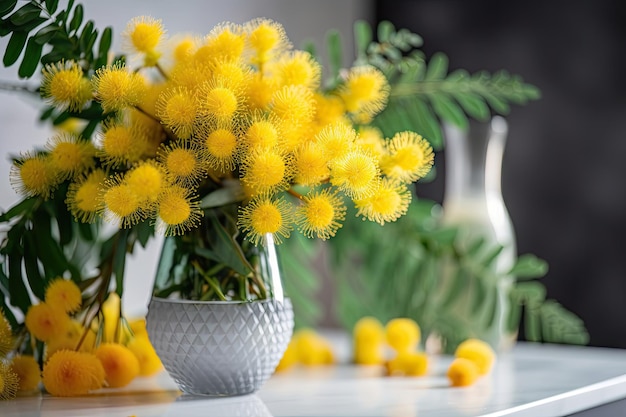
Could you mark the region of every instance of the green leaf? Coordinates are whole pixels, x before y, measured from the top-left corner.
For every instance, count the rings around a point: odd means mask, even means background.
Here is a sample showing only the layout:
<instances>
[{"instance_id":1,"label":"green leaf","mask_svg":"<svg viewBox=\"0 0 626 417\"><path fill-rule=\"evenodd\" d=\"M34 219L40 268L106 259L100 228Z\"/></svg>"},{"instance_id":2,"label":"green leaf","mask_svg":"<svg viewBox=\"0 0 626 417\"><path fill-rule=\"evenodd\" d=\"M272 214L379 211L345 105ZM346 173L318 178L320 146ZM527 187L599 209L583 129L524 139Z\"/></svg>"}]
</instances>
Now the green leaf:
<instances>
[{"instance_id":1,"label":"green leaf","mask_svg":"<svg viewBox=\"0 0 626 417\"><path fill-rule=\"evenodd\" d=\"M94 30L94 22L91 20L89 20L84 27L82 31L79 39L79 43L83 52L88 53L92 52L93 45L94 45L97 38L97 31Z\"/></svg>"},{"instance_id":2,"label":"green leaf","mask_svg":"<svg viewBox=\"0 0 626 417\"><path fill-rule=\"evenodd\" d=\"M454 92L454 97L457 101L463 108L468 115L478 120L483 121L487 120L490 116L490 112L489 108L483 99L479 96L469 93Z\"/></svg>"},{"instance_id":3,"label":"green leaf","mask_svg":"<svg viewBox=\"0 0 626 417\"><path fill-rule=\"evenodd\" d=\"M111 27L106 27L102 33L99 44L98 48L98 52L99 56L105 56L107 55L112 42L112 31Z\"/></svg>"},{"instance_id":4,"label":"green leaf","mask_svg":"<svg viewBox=\"0 0 626 417\"><path fill-rule=\"evenodd\" d=\"M164 239L163 244L159 258L154 285L155 289L160 289L164 288L167 284L170 278L170 272L174 264L174 256L165 256L162 254L173 254L176 243L176 237L169 236Z\"/></svg>"},{"instance_id":5,"label":"green leaf","mask_svg":"<svg viewBox=\"0 0 626 417\"><path fill-rule=\"evenodd\" d=\"M225 180L223 183L224 187L210 193L203 198L200 202L200 208L205 209L223 206L232 203L240 201L246 196L239 181L229 181Z\"/></svg>"},{"instance_id":6,"label":"green leaf","mask_svg":"<svg viewBox=\"0 0 626 417\"><path fill-rule=\"evenodd\" d=\"M39 17L41 11L37 5L33 3L29 2L23 6L14 13L9 17L10 22L17 26L21 26Z\"/></svg>"},{"instance_id":7,"label":"green leaf","mask_svg":"<svg viewBox=\"0 0 626 417\"><path fill-rule=\"evenodd\" d=\"M6 222L14 218L14 217L21 216L25 213L31 210L34 206L40 199L37 197L31 197L22 200L15 205L6 212L0 215L0 222Z\"/></svg>"},{"instance_id":8,"label":"green leaf","mask_svg":"<svg viewBox=\"0 0 626 417\"><path fill-rule=\"evenodd\" d=\"M13 253L8 256L9 268L9 283L10 303L14 306L19 308L22 312L26 313L31 304L29 295L22 277L22 255L19 253Z\"/></svg>"},{"instance_id":9,"label":"green leaf","mask_svg":"<svg viewBox=\"0 0 626 417\"><path fill-rule=\"evenodd\" d=\"M246 258L239 244L227 231L222 223L212 213L209 217L214 235L209 240L211 250L221 262L241 275L245 276L253 270Z\"/></svg>"},{"instance_id":10,"label":"green leaf","mask_svg":"<svg viewBox=\"0 0 626 417\"><path fill-rule=\"evenodd\" d=\"M339 78L339 73L342 67L342 56L341 37L339 32L335 30L327 32L327 44L329 59L329 66L332 78Z\"/></svg>"},{"instance_id":11,"label":"green leaf","mask_svg":"<svg viewBox=\"0 0 626 417\"><path fill-rule=\"evenodd\" d=\"M519 256L515 264L509 272L509 274L520 280L538 278L544 276L548 271L548 263L532 254L525 254L520 256Z\"/></svg>"},{"instance_id":12,"label":"green leaf","mask_svg":"<svg viewBox=\"0 0 626 417\"><path fill-rule=\"evenodd\" d=\"M395 31L395 27L390 21L384 20L378 24L377 33L378 39L381 43L385 42L389 42L391 36Z\"/></svg>"},{"instance_id":13,"label":"green leaf","mask_svg":"<svg viewBox=\"0 0 626 417\"><path fill-rule=\"evenodd\" d=\"M468 121L464 113L459 106L446 96L442 94L435 94L430 96L431 102L436 113L444 120L452 123L462 129L466 129L468 125Z\"/></svg>"},{"instance_id":14,"label":"green leaf","mask_svg":"<svg viewBox=\"0 0 626 417\"><path fill-rule=\"evenodd\" d=\"M12 65L16 62L25 46L28 36L28 32L15 31L11 36L6 48L3 58L3 63L6 68Z\"/></svg>"},{"instance_id":15,"label":"green leaf","mask_svg":"<svg viewBox=\"0 0 626 417\"><path fill-rule=\"evenodd\" d=\"M438 52L433 55L430 60L428 66L425 76L425 81L437 81L441 80L446 76L448 69L448 59L446 55L442 53Z\"/></svg>"},{"instance_id":16,"label":"green leaf","mask_svg":"<svg viewBox=\"0 0 626 417\"><path fill-rule=\"evenodd\" d=\"M77 4L74 10L74 13L69 26L69 32L72 32L77 31L81 24L83 19L83 7L81 4ZM69 6L68 9L69 11Z\"/></svg>"},{"instance_id":17,"label":"green leaf","mask_svg":"<svg viewBox=\"0 0 626 417\"><path fill-rule=\"evenodd\" d=\"M22 62L19 67L18 72L19 77L26 78L31 77L35 72L39 63L41 57L43 45L37 42L35 38L31 37L28 41Z\"/></svg>"},{"instance_id":18,"label":"green leaf","mask_svg":"<svg viewBox=\"0 0 626 417\"><path fill-rule=\"evenodd\" d=\"M117 232L118 238L116 243L113 261L113 271L115 275L116 285L115 292L122 298L124 287L124 274L129 231L128 229L123 229Z\"/></svg>"},{"instance_id":19,"label":"green leaf","mask_svg":"<svg viewBox=\"0 0 626 417\"><path fill-rule=\"evenodd\" d=\"M0 4L0 17L3 17L13 10L17 3L17 0L3 0Z\"/></svg>"},{"instance_id":20,"label":"green leaf","mask_svg":"<svg viewBox=\"0 0 626 417\"><path fill-rule=\"evenodd\" d=\"M54 24L49 25L44 27L37 31L33 38L35 42L41 45L45 44L49 41L60 31L59 27Z\"/></svg>"},{"instance_id":21,"label":"green leaf","mask_svg":"<svg viewBox=\"0 0 626 417\"><path fill-rule=\"evenodd\" d=\"M357 57L361 60L364 60L367 54L367 49L372 41L373 36L371 27L369 23L363 20L357 20L354 24L353 28L355 45L357 53Z\"/></svg>"},{"instance_id":22,"label":"green leaf","mask_svg":"<svg viewBox=\"0 0 626 417\"><path fill-rule=\"evenodd\" d=\"M33 235L32 231L29 231L24 234L24 265L27 278L30 288L34 295L40 300L44 300L45 288L46 283L40 272L37 256L37 250L35 242L36 237Z\"/></svg>"},{"instance_id":23,"label":"green leaf","mask_svg":"<svg viewBox=\"0 0 626 417\"><path fill-rule=\"evenodd\" d=\"M54 14L57 9L58 5L58 0L45 0L46 9L51 15Z\"/></svg>"}]
</instances>

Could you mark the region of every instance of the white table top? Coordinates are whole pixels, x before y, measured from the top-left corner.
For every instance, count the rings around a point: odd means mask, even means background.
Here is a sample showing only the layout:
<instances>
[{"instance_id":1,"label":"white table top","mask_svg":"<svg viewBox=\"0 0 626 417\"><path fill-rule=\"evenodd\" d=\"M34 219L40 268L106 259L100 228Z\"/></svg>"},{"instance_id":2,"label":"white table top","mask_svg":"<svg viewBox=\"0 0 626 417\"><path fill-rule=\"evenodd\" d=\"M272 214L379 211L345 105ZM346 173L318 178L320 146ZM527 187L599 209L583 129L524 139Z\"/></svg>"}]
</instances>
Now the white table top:
<instances>
[{"instance_id":1,"label":"white table top","mask_svg":"<svg viewBox=\"0 0 626 417\"><path fill-rule=\"evenodd\" d=\"M0 415L4 417L44 416L48 417L99 416L121 417L168 416L184 417L203 416L391 416L494 417L498 416L535 417L557 417L626 398L626 350L519 343L512 352L500 355L492 373L468 388L450 388L444 373L452 358L445 356L432 357L429 376L415 378L383 377L381 368L343 365L315 368L298 367L273 376L256 394L220 399L215 399L182 395L165 372L153 378L138 378L127 388L115 390L102 390L87 397L57 398L48 396L20 397L11 401L0 402Z\"/></svg>"}]
</instances>

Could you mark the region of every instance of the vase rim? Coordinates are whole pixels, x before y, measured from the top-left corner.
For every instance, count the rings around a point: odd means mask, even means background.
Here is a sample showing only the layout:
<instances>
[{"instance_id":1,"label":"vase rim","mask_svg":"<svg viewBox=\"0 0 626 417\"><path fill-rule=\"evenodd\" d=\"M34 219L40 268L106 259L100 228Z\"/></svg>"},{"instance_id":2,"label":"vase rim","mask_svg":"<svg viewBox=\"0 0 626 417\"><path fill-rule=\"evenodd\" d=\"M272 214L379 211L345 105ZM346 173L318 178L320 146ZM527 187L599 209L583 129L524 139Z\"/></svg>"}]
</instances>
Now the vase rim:
<instances>
[{"instance_id":1,"label":"vase rim","mask_svg":"<svg viewBox=\"0 0 626 417\"><path fill-rule=\"evenodd\" d=\"M152 300L160 302L176 304L195 304L218 305L239 305L255 303L266 303L268 302L279 301L274 298L251 300L242 301L234 300L228 300L224 301L218 300L191 300L185 299L167 298L152 296L151 299ZM287 298L285 296L285 301Z\"/></svg>"}]
</instances>

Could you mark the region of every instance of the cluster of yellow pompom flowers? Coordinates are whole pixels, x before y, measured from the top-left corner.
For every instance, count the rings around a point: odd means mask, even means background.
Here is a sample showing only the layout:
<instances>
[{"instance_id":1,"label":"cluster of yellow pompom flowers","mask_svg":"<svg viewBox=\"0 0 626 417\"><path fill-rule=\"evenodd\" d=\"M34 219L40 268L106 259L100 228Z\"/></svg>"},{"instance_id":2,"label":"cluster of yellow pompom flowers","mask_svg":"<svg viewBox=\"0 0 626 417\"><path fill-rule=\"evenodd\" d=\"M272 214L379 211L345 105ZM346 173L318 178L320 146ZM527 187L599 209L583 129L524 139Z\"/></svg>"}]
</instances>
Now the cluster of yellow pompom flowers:
<instances>
[{"instance_id":1,"label":"cluster of yellow pompom flowers","mask_svg":"<svg viewBox=\"0 0 626 417\"><path fill-rule=\"evenodd\" d=\"M48 393L57 396L71 396L82 395L103 387L123 387L139 376L151 376L163 368L149 340L142 320L131 322L124 330L119 326L126 321L119 318L119 300L112 296L103 306L102 320L98 324L95 320L89 328L71 315L80 308L82 300L80 290L74 282L59 277L50 283L45 292L45 300L30 307L25 318L26 328L31 335L33 349L37 341L42 342L43 355L22 354L16 356L13 351L20 342L13 337L10 326L4 316L0 315L0 357L12 357L6 362L0 362L0 399L12 398L19 392L36 392L41 381ZM41 364L37 361L36 356L41 358Z\"/></svg>"},{"instance_id":2,"label":"cluster of yellow pompom flowers","mask_svg":"<svg viewBox=\"0 0 626 417\"><path fill-rule=\"evenodd\" d=\"M335 363L335 356L331 343L324 337L314 330L309 328L303 328L296 331L293 335L282 358L276 368L275 372L283 372L297 365L302 365L308 367L331 365Z\"/></svg>"},{"instance_id":3,"label":"cluster of yellow pompom flowers","mask_svg":"<svg viewBox=\"0 0 626 417\"><path fill-rule=\"evenodd\" d=\"M44 66L41 95L59 109L79 113L96 101L106 116L92 139L66 132L52 137L43 151L25 153L15 161L11 175L15 188L24 195L49 198L62 182L68 182L66 203L77 221L92 222L102 217L126 228L148 219L167 235L180 235L200 224L206 196L232 183L240 184L238 227L256 245L265 234L273 234L277 244L295 229L308 237L328 239L341 227L347 209L343 197L352 201L360 217L382 224L395 220L406 212L412 195L408 185L426 175L433 164L433 151L427 141L414 132L399 132L392 138L383 138L380 131L365 126L386 104L390 88L384 75L372 66L349 67L338 86L329 91L322 87L322 67L309 53L292 47L281 25L268 19L256 19L241 25L226 22L213 28L206 36L167 37L160 21L145 16L131 20L123 36L130 55L128 62L143 62L134 68L118 61L87 75L77 62L64 61Z\"/></svg>"},{"instance_id":4,"label":"cluster of yellow pompom flowers","mask_svg":"<svg viewBox=\"0 0 626 417\"><path fill-rule=\"evenodd\" d=\"M355 325L353 331L354 362L359 365L384 365L388 376L422 376L428 373L429 359L427 353L418 350L421 334L419 326L414 320L408 318L396 318L389 321L384 327L378 319L372 317L363 317ZM489 373L495 360L495 353L487 343L477 339L467 339L458 346L455 352L454 359L449 366L446 375L451 385L456 387L472 385L481 376ZM390 348L393 352L392 358L387 358L386 348Z\"/></svg>"}]
</instances>

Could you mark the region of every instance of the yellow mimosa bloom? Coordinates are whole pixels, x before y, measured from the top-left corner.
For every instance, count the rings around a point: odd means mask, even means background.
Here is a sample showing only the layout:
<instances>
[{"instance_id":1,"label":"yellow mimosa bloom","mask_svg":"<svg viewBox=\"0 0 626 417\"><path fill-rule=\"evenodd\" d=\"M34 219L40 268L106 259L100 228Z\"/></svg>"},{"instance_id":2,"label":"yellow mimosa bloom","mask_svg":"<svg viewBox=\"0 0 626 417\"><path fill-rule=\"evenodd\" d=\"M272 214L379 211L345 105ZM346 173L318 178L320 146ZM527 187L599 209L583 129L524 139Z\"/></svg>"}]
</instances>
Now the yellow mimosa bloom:
<instances>
[{"instance_id":1,"label":"yellow mimosa bloom","mask_svg":"<svg viewBox=\"0 0 626 417\"><path fill-rule=\"evenodd\" d=\"M195 132L200 110L200 105L195 96L191 91L184 87L179 87L166 90L160 95L156 103L156 114L161 119L162 123L174 132L180 139L187 139Z\"/></svg>"},{"instance_id":2,"label":"yellow mimosa bloom","mask_svg":"<svg viewBox=\"0 0 626 417\"><path fill-rule=\"evenodd\" d=\"M304 123L312 120L315 110L315 103L313 93L306 87L299 85L289 85L281 88L273 93L270 105L273 113L281 120L291 123Z\"/></svg>"},{"instance_id":3,"label":"yellow mimosa bloom","mask_svg":"<svg viewBox=\"0 0 626 417\"><path fill-rule=\"evenodd\" d=\"M173 59L177 62L188 62L193 56L197 49L200 42L196 37L190 35L186 35L176 36L168 42L171 46Z\"/></svg>"},{"instance_id":4,"label":"yellow mimosa bloom","mask_svg":"<svg viewBox=\"0 0 626 417\"><path fill-rule=\"evenodd\" d=\"M102 192L106 175L104 171L100 169L96 169L83 178L71 183L69 186L65 201L70 211L76 220L85 223L91 223L95 221L98 213L100 213L104 207L104 203L102 199Z\"/></svg>"},{"instance_id":5,"label":"yellow mimosa bloom","mask_svg":"<svg viewBox=\"0 0 626 417\"><path fill-rule=\"evenodd\" d=\"M47 155L26 153L19 159L15 160L11 167L10 176L11 183L16 191L25 196L39 196L45 199L49 198L52 194L61 180L62 176L59 170L55 169Z\"/></svg>"},{"instance_id":6,"label":"yellow mimosa bloom","mask_svg":"<svg viewBox=\"0 0 626 417\"><path fill-rule=\"evenodd\" d=\"M393 179L408 183L413 182L425 176L430 170L434 162L434 155L433 150L429 142L414 132L398 132L388 143L388 154L381 159L381 168L384 174Z\"/></svg>"},{"instance_id":7,"label":"yellow mimosa bloom","mask_svg":"<svg viewBox=\"0 0 626 417\"><path fill-rule=\"evenodd\" d=\"M358 320L354 326L353 331L353 340L355 345L381 345L386 339L385 330L381 322L376 317L366 316Z\"/></svg>"},{"instance_id":8,"label":"yellow mimosa bloom","mask_svg":"<svg viewBox=\"0 0 626 417\"><path fill-rule=\"evenodd\" d=\"M89 391L101 388L105 379L105 374L104 369L100 361L93 354L68 350L61 350L52 355L44 365L43 370L43 383L46 390L51 394L55 396L76 396L88 394Z\"/></svg>"},{"instance_id":9,"label":"yellow mimosa bloom","mask_svg":"<svg viewBox=\"0 0 626 417\"><path fill-rule=\"evenodd\" d=\"M237 92L238 95L241 95L241 91L245 89L248 81L251 76L249 68L236 61L226 61L222 62L218 62L211 67L212 79L218 84Z\"/></svg>"},{"instance_id":10,"label":"yellow mimosa bloom","mask_svg":"<svg viewBox=\"0 0 626 417\"><path fill-rule=\"evenodd\" d=\"M379 162L387 153L387 142L384 138L381 131L374 127L360 127L356 140L356 143L359 147L375 156Z\"/></svg>"},{"instance_id":11,"label":"yellow mimosa bloom","mask_svg":"<svg viewBox=\"0 0 626 417\"><path fill-rule=\"evenodd\" d=\"M319 143L307 143L296 150L294 157L294 161L293 165L295 169L295 175L294 179L296 183L309 186L316 185L329 178L330 174L330 170L328 166L328 160L325 155L324 149Z\"/></svg>"},{"instance_id":12,"label":"yellow mimosa bloom","mask_svg":"<svg viewBox=\"0 0 626 417\"><path fill-rule=\"evenodd\" d=\"M146 147L147 139L141 130L131 125L113 123L104 125L104 131L96 136L99 143L99 147L96 154L102 161L105 164L115 168L138 161Z\"/></svg>"},{"instance_id":13,"label":"yellow mimosa bloom","mask_svg":"<svg viewBox=\"0 0 626 417\"><path fill-rule=\"evenodd\" d=\"M336 123L325 126L315 137L315 141L322 147L324 155L327 161L331 162L346 155L354 149L354 145L356 138L356 133L352 127L343 123Z\"/></svg>"},{"instance_id":14,"label":"yellow mimosa bloom","mask_svg":"<svg viewBox=\"0 0 626 417\"><path fill-rule=\"evenodd\" d=\"M69 316L61 309L52 306L44 302L30 306L25 317L25 323L28 330L35 338L45 342L52 338L56 334L66 331L71 324Z\"/></svg>"},{"instance_id":15,"label":"yellow mimosa bloom","mask_svg":"<svg viewBox=\"0 0 626 417\"><path fill-rule=\"evenodd\" d=\"M142 95L146 88L144 79L137 73L129 72L123 64L116 64L104 68L98 69L92 81L96 96L102 107L105 112L121 110L125 108L137 105L140 101Z\"/></svg>"},{"instance_id":16,"label":"yellow mimosa bloom","mask_svg":"<svg viewBox=\"0 0 626 417\"><path fill-rule=\"evenodd\" d=\"M238 141L237 136L233 133L231 129L224 127L219 127L209 133L204 140L205 158L210 168L222 171L228 171L232 169L238 152Z\"/></svg>"},{"instance_id":17,"label":"yellow mimosa bloom","mask_svg":"<svg viewBox=\"0 0 626 417\"><path fill-rule=\"evenodd\" d=\"M29 355L20 355L13 357L10 363L10 369L17 375L19 383L18 387L18 391L26 392L27 391L34 391L38 386L41 381L41 371L39 365L33 356Z\"/></svg>"},{"instance_id":18,"label":"yellow mimosa bloom","mask_svg":"<svg viewBox=\"0 0 626 417\"><path fill-rule=\"evenodd\" d=\"M351 69L344 84L340 89L340 96L343 100L348 111L353 113L364 112L369 115L374 115L381 111L385 106L389 95L389 85L384 75L377 69L371 66L359 66Z\"/></svg>"},{"instance_id":19,"label":"yellow mimosa bloom","mask_svg":"<svg viewBox=\"0 0 626 417\"><path fill-rule=\"evenodd\" d=\"M241 26L230 23L224 23L213 28L205 40L204 45L199 48L195 54L194 59L200 63L209 64L220 61L234 61L240 59L243 53L245 45L245 35L243 34Z\"/></svg>"},{"instance_id":20,"label":"yellow mimosa bloom","mask_svg":"<svg viewBox=\"0 0 626 417\"><path fill-rule=\"evenodd\" d=\"M276 77L280 86L293 85L301 85L308 88L314 89L319 87L321 72L320 64L307 52L297 50L285 54L276 62L271 67L271 71Z\"/></svg>"},{"instance_id":21,"label":"yellow mimosa bloom","mask_svg":"<svg viewBox=\"0 0 626 417\"><path fill-rule=\"evenodd\" d=\"M45 302L50 305L60 309L67 313L77 312L82 303L82 293L79 287L72 281L59 277L50 282L45 291Z\"/></svg>"},{"instance_id":22,"label":"yellow mimosa bloom","mask_svg":"<svg viewBox=\"0 0 626 417\"><path fill-rule=\"evenodd\" d=\"M91 85L88 79L84 77L82 69L76 62L70 61L60 61L62 62L52 63L45 65L42 71L42 81L41 90L42 96L53 105L62 110L67 110L75 112L79 112L92 97Z\"/></svg>"},{"instance_id":23,"label":"yellow mimosa bloom","mask_svg":"<svg viewBox=\"0 0 626 417\"><path fill-rule=\"evenodd\" d=\"M162 364L154 348L147 337L148 336L138 336L131 339L127 346L130 351L135 355L139 363L139 376L151 376L157 373L163 369Z\"/></svg>"},{"instance_id":24,"label":"yellow mimosa bloom","mask_svg":"<svg viewBox=\"0 0 626 417\"><path fill-rule=\"evenodd\" d=\"M389 345L398 352L406 352L415 349L421 338L421 332L418 324L413 319L407 318L395 318L388 322L385 327L386 338Z\"/></svg>"},{"instance_id":25,"label":"yellow mimosa bloom","mask_svg":"<svg viewBox=\"0 0 626 417\"><path fill-rule=\"evenodd\" d=\"M105 379L109 387L115 388L127 386L133 379L139 375L139 361L129 348L123 345L115 343L103 343L95 350L94 354L101 363L104 369L106 375Z\"/></svg>"},{"instance_id":26,"label":"yellow mimosa bloom","mask_svg":"<svg viewBox=\"0 0 626 417\"><path fill-rule=\"evenodd\" d=\"M317 93L314 97L316 104L316 109L315 120L321 127L329 124L344 122L345 116L345 107L342 100L338 96L332 95L325 95Z\"/></svg>"},{"instance_id":27,"label":"yellow mimosa bloom","mask_svg":"<svg viewBox=\"0 0 626 417\"><path fill-rule=\"evenodd\" d=\"M185 142L181 141L160 147L157 155L157 159L165 168L168 178L171 182L185 186L191 186L197 183L205 171L202 164L199 146L194 142Z\"/></svg>"},{"instance_id":28,"label":"yellow mimosa bloom","mask_svg":"<svg viewBox=\"0 0 626 417\"><path fill-rule=\"evenodd\" d=\"M277 124L271 120L258 119L253 121L247 129L243 137L246 145L247 146L254 149L256 148L267 149L271 148L277 145L279 141L279 136L280 136Z\"/></svg>"},{"instance_id":29,"label":"yellow mimosa bloom","mask_svg":"<svg viewBox=\"0 0 626 417\"><path fill-rule=\"evenodd\" d=\"M265 77L258 73L254 73L248 80L247 89L247 104L251 109L258 110L264 110L268 108L271 102L273 95L276 90L277 81L273 78L269 77Z\"/></svg>"},{"instance_id":30,"label":"yellow mimosa bloom","mask_svg":"<svg viewBox=\"0 0 626 417\"><path fill-rule=\"evenodd\" d=\"M3 310L0 307L0 357L6 356L13 348L14 344L14 340L12 334L12 330L10 325L7 319L5 318Z\"/></svg>"},{"instance_id":31,"label":"yellow mimosa bloom","mask_svg":"<svg viewBox=\"0 0 626 417\"><path fill-rule=\"evenodd\" d=\"M200 111L203 116L212 119L214 118L221 121L229 120L233 118L240 108L243 103L243 99L239 95L236 90L220 82L209 82L204 85L199 93L198 98L200 105Z\"/></svg>"},{"instance_id":32,"label":"yellow mimosa bloom","mask_svg":"<svg viewBox=\"0 0 626 417\"><path fill-rule=\"evenodd\" d=\"M177 87L181 87L194 92L198 90L203 84L211 79L211 73L209 65L196 62L194 60L178 61L169 73L170 81L172 86Z\"/></svg>"},{"instance_id":33,"label":"yellow mimosa bloom","mask_svg":"<svg viewBox=\"0 0 626 417\"><path fill-rule=\"evenodd\" d=\"M48 142L46 147L49 151L49 160L55 170L59 172L64 179L74 177L81 174L94 166L95 162L94 158L96 150L91 141L87 141L74 134L66 133L61 133L52 137Z\"/></svg>"},{"instance_id":34,"label":"yellow mimosa bloom","mask_svg":"<svg viewBox=\"0 0 626 417\"><path fill-rule=\"evenodd\" d=\"M455 358L449 367L446 374L452 386L459 387L469 386L475 383L479 376L478 368L474 362L465 358Z\"/></svg>"},{"instance_id":35,"label":"yellow mimosa bloom","mask_svg":"<svg viewBox=\"0 0 626 417\"><path fill-rule=\"evenodd\" d=\"M238 226L246 235L246 239L256 245L263 240L265 234L272 234L276 243L278 244L282 243L282 238L288 238L292 229L292 208L291 204L284 200L282 197L274 200L267 194L259 194L250 201L247 205L240 209L239 215Z\"/></svg>"},{"instance_id":36,"label":"yellow mimosa bloom","mask_svg":"<svg viewBox=\"0 0 626 417\"><path fill-rule=\"evenodd\" d=\"M267 19L259 18L251 21L246 24L244 29L248 36L248 41L254 52L251 61L260 67L283 51L290 47L290 43L286 35L282 25L274 21Z\"/></svg>"},{"instance_id":37,"label":"yellow mimosa bloom","mask_svg":"<svg viewBox=\"0 0 626 417\"><path fill-rule=\"evenodd\" d=\"M165 31L162 25L161 21L148 16L140 16L134 18L129 22L123 35L127 49L142 53L153 53L160 43L164 35Z\"/></svg>"},{"instance_id":38,"label":"yellow mimosa bloom","mask_svg":"<svg viewBox=\"0 0 626 417\"><path fill-rule=\"evenodd\" d=\"M160 221L159 229L164 230L166 236L182 235L187 231L197 226L203 213L199 206L199 202L192 199L190 190L186 188L174 185L166 188L159 202L157 210L158 217Z\"/></svg>"},{"instance_id":39,"label":"yellow mimosa bloom","mask_svg":"<svg viewBox=\"0 0 626 417\"><path fill-rule=\"evenodd\" d=\"M336 193L327 188L324 190L310 193L303 198L303 203L299 208L296 214L296 222L301 233L310 238L315 237L326 240L335 235L337 230L342 226L341 222L345 219L346 207L343 201Z\"/></svg>"},{"instance_id":40,"label":"yellow mimosa bloom","mask_svg":"<svg viewBox=\"0 0 626 417\"><path fill-rule=\"evenodd\" d=\"M245 183L256 189L260 192L283 189L287 186L292 173L292 169L289 158L271 149L256 149L247 154L245 158L242 162L243 174L241 179Z\"/></svg>"},{"instance_id":41,"label":"yellow mimosa bloom","mask_svg":"<svg viewBox=\"0 0 626 417\"><path fill-rule=\"evenodd\" d=\"M104 206L106 210L105 214L108 221L116 221L120 227L130 227L143 219L145 213L141 210L140 199L134 191L134 188L116 178L109 182L103 196Z\"/></svg>"},{"instance_id":42,"label":"yellow mimosa bloom","mask_svg":"<svg viewBox=\"0 0 626 417\"><path fill-rule=\"evenodd\" d=\"M349 152L341 157L335 159L331 167L331 184L340 188L350 197L354 199L361 199L369 197L378 189L379 182L379 171L376 160L370 155L358 150L354 150Z\"/></svg>"},{"instance_id":43,"label":"yellow mimosa bloom","mask_svg":"<svg viewBox=\"0 0 626 417\"><path fill-rule=\"evenodd\" d=\"M140 203L146 202L150 204L156 203L164 188L166 183L166 175L165 171L161 165L151 160L140 163L127 173L125 177L125 182L133 193L138 199Z\"/></svg>"},{"instance_id":44,"label":"yellow mimosa bloom","mask_svg":"<svg viewBox=\"0 0 626 417\"><path fill-rule=\"evenodd\" d=\"M299 362L306 366L310 366L331 365L335 360L333 350L330 344L327 340L312 329L305 328L297 331L294 335L294 339L297 349Z\"/></svg>"},{"instance_id":45,"label":"yellow mimosa bloom","mask_svg":"<svg viewBox=\"0 0 626 417\"><path fill-rule=\"evenodd\" d=\"M455 351L455 357L460 358L464 358L472 361L476 364L479 374L482 375L489 373L495 361L496 355L495 353L489 344L481 340L471 338L473 339L467 339L458 346Z\"/></svg>"},{"instance_id":46,"label":"yellow mimosa bloom","mask_svg":"<svg viewBox=\"0 0 626 417\"><path fill-rule=\"evenodd\" d=\"M18 375L14 372L10 366L2 361L0 361L0 400L6 400L15 398L17 392L19 387Z\"/></svg>"},{"instance_id":47,"label":"yellow mimosa bloom","mask_svg":"<svg viewBox=\"0 0 626 417\"><path fill-rule=\"evenodd\" d=\"M362 216L369 220L383 225L387 222L391 222L396 220L406 213L412 198L411 192L406 185L397 183L388 179L383 179L379 184L377 189L370 195L364 198L358 198L354 200L355 206L358 209L357 216Z\"/></svg>"},{"instance_id":48,"label":"yellow mimosa bloom","mask_svg":"<svg viewBox=\"0 0 626 417\"><path fill-rule=\"evenodd\" d=\"M299 359L295 339L292 337L275 370L275 372L283 372L291 368L297 364Z\"/></svg>"},{"instance_id":49,"label":"yellow mimosa bloom","mask_svg":"<svg viewBox=\"0 0 626 417\"><path fill-rule=\"evenodd\" d=\"M93 348L95 342L96 336L92 330L88 330L84 340L81 342L85 329L81 323L75 320L71 320L69 324L64 331L58 332L46 341L44 359L46 360L58 351L66 349L71 350L77 350L85 352L90 352ZM81 343L80 347L77 346Z\"/></svg>"},{"instance_id":50,"label":"yellow mimosa bloom","mask_svg":"<svg viewBox=\"0 0 626 417\"><path fill-rule=\"evenodd\" d=\"M391 376L422 376L426 374L428 370L428 356L422 352L401 351L393 358L386 363L387 373Z\"/></svg>"}]
</instances>

